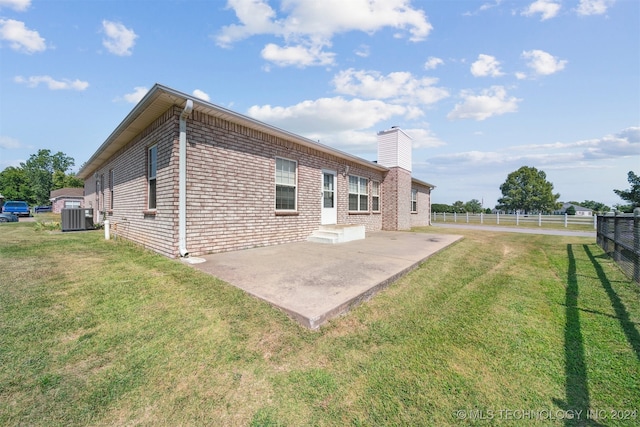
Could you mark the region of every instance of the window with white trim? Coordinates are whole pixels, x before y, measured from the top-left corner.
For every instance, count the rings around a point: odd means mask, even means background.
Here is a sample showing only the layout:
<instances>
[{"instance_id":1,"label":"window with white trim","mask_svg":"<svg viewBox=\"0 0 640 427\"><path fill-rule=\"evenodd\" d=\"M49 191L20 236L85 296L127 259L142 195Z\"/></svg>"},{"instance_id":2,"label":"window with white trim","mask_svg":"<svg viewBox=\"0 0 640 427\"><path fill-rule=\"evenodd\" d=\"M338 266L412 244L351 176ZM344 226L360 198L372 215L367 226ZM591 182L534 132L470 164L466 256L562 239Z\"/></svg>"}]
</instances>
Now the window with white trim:
<instances>
[{"instance_id":1,"label":"window with white trim","mask_svg":"<svg viewBox=\"0 0 640 427\"><path fill-rule=\"evenodd\" d=\"M417 189L412 189L411 192L411 212L417 212L417 193L418 193Z\"/></svg>"},{"instance_id":2,"label":"window with white trim","mask_svg":"<svg viewBox=\"0 0 640 427\"><path fill-rule=\"evenodd\" d=\"M276 175L275 179L276 185L276 189L275 206L276 210L296 210L296 204L297 172L297 162L295 161L282 158L276 158Z\"/></svg>"},{"instance_id":3,"label":"window with white trim","mask_svg":"<svg viewBox=\"0 0 640 427\"><path fill-rule=\"evenodd\" d=\"M371 184L371 189L372 207L372 211L377 212L381 211L380 210L380 183L377 181L372 181Z\"/></svg>"},{"instance_id":4,"label":"window with white trim","mask_svg":"<svg viewBox=\"0 0 640 427\"><path fill-rule=\"evenodd\" d=\"M349 178L349 211L369 211L368 202L368 179L362 177L350 175Z\"/></svg>"},{"instance_id":5,"label":"window with white trim","mask_svg":"<svg viewBox=\"0 0 640 427\"><path fill-rule=\"evenodd\" d=\"M148 148L148 203L148 209L156 209L156 197L157 195L156 191L157 171L157 144Z\"/></svg>"}]
</instances>

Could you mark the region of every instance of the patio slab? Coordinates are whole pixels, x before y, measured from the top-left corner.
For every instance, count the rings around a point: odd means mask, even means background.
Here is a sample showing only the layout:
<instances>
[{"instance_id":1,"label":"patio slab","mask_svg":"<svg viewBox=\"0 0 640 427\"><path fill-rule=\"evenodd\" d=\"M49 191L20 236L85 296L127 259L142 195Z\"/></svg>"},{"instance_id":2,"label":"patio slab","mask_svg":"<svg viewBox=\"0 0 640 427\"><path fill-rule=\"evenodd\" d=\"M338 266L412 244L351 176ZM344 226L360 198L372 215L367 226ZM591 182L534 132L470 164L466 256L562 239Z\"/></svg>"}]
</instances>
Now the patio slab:
<instances>
[{"instance_id":1,"label":"patio slab","mask_svg":"<svg viewBox=\"0 0 640 427\"><path fill-rule=\"evenodd\" d=\"M416 267L427 258L459 240L463 236L446 234L380 231L366 234L366 239L333 245L309 242L300 242L201 256L206 261L192 266L221 279L283 310L307 328L315 329L328 320L345 312L374 294Z\"/></svg>"}]
</instances>

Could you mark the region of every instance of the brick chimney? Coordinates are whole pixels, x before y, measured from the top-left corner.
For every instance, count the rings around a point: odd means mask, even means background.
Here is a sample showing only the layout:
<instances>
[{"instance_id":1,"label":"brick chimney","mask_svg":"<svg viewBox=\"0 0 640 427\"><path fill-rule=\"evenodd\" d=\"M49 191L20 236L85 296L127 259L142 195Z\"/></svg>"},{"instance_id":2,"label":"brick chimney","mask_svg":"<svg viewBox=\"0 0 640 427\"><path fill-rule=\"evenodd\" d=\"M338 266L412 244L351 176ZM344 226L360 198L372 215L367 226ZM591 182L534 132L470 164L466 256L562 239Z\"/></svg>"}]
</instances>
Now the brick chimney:
<instances>
[{"instance_id":1,"label":"brick chimney","mask_svg":"<svg viewBox=\"0 0 640 427\"><path fill-rule=\"evenodd\" d=\"M377 134L378 144L378 163L390 169L382 184L382 230L407 230L411 228L411 194L412 184L411 180L412 158L411 137L396 126L388 130L382 131Z\"/></svg>"}]
</instances>

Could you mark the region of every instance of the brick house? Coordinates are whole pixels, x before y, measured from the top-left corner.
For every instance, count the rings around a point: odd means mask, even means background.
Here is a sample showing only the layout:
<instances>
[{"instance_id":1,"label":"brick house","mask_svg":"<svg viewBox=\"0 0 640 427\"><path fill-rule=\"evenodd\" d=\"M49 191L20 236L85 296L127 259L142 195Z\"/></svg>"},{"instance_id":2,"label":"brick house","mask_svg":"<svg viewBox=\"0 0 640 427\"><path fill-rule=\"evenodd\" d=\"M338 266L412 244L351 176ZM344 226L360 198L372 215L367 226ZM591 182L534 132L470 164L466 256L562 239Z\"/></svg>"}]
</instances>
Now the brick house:
<instances>
[{"instance_id":1,"label":"brick house","mask_svg":"<svg viewBox=\"0 0 640 427\"><path fill-rule=\"evenodd\" d=\"M61 188L50 192L50 199L52 207L52 212L60 213L63 208L84 208L84 188Z\"/></svg>"},{"instance_id":2,"label":"brick house","mask_svg":"<svg viewBox=\"0 0 640 427\"><path fill-rule=\"evenodd\" d=\"M113 233L169 257L213 253L306 240L322 226L360 226L361 231L402 230L430 224L430 193L434 186L411 177L411 138L396 127L378 134L379 161L371 162L163 86L156 84L82 167L77 176L85 181L84 208L94 208L96 222L108 218Z\"/></svg>"}]
</instances>

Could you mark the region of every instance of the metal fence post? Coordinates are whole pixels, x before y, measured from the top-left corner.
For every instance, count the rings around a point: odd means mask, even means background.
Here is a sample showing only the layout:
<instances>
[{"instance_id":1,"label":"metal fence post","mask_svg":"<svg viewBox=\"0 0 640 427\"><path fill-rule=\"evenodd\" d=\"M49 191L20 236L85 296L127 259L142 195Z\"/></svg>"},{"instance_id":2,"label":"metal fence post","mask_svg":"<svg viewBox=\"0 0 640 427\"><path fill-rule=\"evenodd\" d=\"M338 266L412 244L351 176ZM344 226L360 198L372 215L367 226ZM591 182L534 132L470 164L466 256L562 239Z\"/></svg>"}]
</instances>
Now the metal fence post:
<instances>
[{"instance_id":1,"label":"metal fence post","mask_svg":"<svg viewBox=\"0 0 640 427\"><path fill-rule=\"evenodd\" d=\"M640 207L634 209L633 225L634 243L634 271L633 278L636 283L640 283Z\"/></svg>"},{"instance_id":2,"label":"metal fence post","mask_svg":"<svg viewBox=\"0 0 640 427\"><path fill-rule=\"evenodd\" d=\"M620 252L621 248L619 244L620 238L620 230L619 211L615 211L614 224L614 257L613 257L616 262L620 260Z\"/></svg>"}]
</instances>

